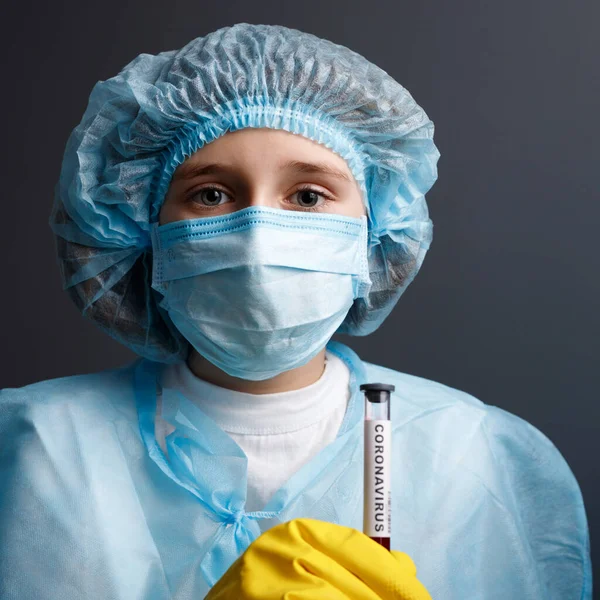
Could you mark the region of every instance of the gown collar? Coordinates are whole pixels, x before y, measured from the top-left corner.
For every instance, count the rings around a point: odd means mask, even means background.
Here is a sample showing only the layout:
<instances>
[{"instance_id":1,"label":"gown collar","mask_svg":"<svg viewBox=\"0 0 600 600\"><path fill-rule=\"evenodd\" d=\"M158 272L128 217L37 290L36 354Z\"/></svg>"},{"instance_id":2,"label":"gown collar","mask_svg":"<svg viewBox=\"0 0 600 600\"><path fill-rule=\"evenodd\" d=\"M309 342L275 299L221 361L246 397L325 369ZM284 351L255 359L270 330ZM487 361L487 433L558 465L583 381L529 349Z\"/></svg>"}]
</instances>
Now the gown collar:
<instances>
[{"instance_id":1,"label":"gown collar","mask_svg":"<svg viewBox=\"0 0 600 600\"><path fill-rule=\"evenodd\" d=\"M326 446L287 480L261 511L245 512L245 504L247 487L247 457L237 443L228 435L193 402L178 391L161 387L161 373L164 365L147 359L140 360L135 368L135 396L141 437L150 457L171 480L194 495L209 517L221 525L201 567L208 582L217 580L222 574L222 565L230 564L261 532L257 521L264 519L281 519L290 505L309 489L315 501L327 494L328 485L324 486L321 482L341 475L351 468L356 468L356 461L336 460L340 456L354 456L361 447L364 404L359 387L365 382L366 372L365 365L354 351L342 343L330 340L326 348L346 363L350 372L350 397L345 415L335 440ZM155 421L157 396L161 396L163 405L162 418L176 428L165 439L169 457L165 456L155 437Z\"/></svg>"}]
</instances>

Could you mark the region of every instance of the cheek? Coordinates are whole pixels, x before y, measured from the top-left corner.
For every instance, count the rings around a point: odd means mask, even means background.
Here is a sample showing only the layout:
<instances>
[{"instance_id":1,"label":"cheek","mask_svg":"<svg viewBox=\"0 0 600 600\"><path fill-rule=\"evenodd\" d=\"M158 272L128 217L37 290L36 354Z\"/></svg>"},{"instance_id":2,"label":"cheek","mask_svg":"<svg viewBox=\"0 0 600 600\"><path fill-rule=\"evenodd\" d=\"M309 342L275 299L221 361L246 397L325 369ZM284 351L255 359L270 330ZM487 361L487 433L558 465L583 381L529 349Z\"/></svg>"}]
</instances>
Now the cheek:
<instances>
[{"instance_id":1,"label":"cheek","mask_svg":"<svg viewBox=\"0 0 600 600\"><path fill-rule=\"evenodd\" d=\"M340 201L334 202L331 206L331 212L345 216L357 218L367 214L365 205L363 201L361 192L358 188L348 187L348 189L335 191Z\"/></svg>"},{"instance_id":2,"label":"cheek","mask_svg":"<svg viewBox=\"0 0 600 600\"><path fill-rule=\"evenodd\" d=\"M159 212L159 225L163 225L172 222L185 219L186 218L183 204L176 202L171 194L167 193L167 194Z\"/></svg>"},{"instance_id":3,"label":"cheek","mask_svg":"<svg viewBox=\"0 0 600 600\"><path fill-rule=\"evenodd\" d=\"M359 202L358 217L365 216L367 216L367 210L365 204L365 203L362 198L363 197L359 197Z\"/></svg>"},{"instance_id":4,"label":"cheek","mask_svg":"<svg viewBox=\"0 0 600 600\"><path fill-rule=\"evenodd\" d=\"M366 216L367 214L365 203L359 190L356 190L352 195L351 200L349 206L352 212L349 216L359 218L364 215Z\"/></svg>"}]
</instances>

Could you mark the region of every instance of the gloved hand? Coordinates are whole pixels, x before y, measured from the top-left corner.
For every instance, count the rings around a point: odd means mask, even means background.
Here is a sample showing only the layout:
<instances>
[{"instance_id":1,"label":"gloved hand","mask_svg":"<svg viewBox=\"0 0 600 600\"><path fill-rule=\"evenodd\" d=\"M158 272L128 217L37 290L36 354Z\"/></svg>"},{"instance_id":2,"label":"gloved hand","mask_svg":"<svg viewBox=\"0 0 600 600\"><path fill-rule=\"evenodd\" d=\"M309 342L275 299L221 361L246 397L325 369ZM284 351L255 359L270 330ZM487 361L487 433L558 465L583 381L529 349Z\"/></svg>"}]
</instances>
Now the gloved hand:
<instances>
[{"instance_id":1,"label":"gloved hand","mask_svg":"<svg viewBox=\"0 0 600 600\"><path fill-rule=\"evenodd\" d=\"M403 552L388 551L359 531L347 527L311 519L295 519L272 528L258 537L233 564L211 590L204 600L374 600L378 599L401 600L431 600L429 593L416 577L416 568L411 558Z\"/></svg>"}]
</instances>

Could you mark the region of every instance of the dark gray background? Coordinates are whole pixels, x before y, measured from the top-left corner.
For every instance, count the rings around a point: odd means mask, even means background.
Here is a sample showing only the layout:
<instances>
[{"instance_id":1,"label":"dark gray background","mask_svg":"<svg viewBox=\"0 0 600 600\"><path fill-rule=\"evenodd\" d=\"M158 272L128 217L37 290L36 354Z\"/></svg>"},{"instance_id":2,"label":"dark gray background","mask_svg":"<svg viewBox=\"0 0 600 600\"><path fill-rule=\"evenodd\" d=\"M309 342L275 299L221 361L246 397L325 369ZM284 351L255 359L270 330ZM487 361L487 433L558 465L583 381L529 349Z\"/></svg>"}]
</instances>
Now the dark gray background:
<instances>
[{"instance_id":1,"label":"dark gray background","mask_svg":"<svg viewBox=\"0 0 600 600\"><path fill-rule=\"evenodd\" d=\"M235 22L280 24L307 31L350 47L384 69L405 86L436 124L435 140L440 150L439 179L427 197L434 226L434 241L421 271L381 330L365 338L340 337L366 360L445 383L523 417L544 432L564 454L582 487L594 545L600 534L598 344L599 335L598 230L600 216L598 184L599 32L600 2L537 0L428 2L332 0L292 2L246 1L169 3L155 0L11 3L2 10L2 232L0 240L2 338L0 388L20 386L43 379L95 371L129 362L135 357L82 318L61 289L48 217L66 139L81 117L94 82L112 77L136 55L180 48L191 39Z\"/></svg>"}]
</instances>

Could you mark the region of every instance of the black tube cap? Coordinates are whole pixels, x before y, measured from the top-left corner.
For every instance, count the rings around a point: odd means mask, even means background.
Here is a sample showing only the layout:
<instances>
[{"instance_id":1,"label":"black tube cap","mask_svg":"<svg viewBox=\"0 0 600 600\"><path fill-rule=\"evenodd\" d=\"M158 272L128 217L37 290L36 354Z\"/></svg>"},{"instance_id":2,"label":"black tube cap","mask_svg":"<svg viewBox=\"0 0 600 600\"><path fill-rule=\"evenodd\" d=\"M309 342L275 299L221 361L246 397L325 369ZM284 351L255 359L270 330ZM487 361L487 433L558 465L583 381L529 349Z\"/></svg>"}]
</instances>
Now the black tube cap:
<instances>
[{"instance_id":1,"label":"black tube cap","mask_svg":"<svg viewBox=\"0 0 600 600\"><path fill-rule=\"evenodd\" d=\"M395 386L393 385L378 383L371 383L367 384L360 385L360 390L364 392L366 400L372 403L380 403L389 402L391 392L395 391Z\"/></svg>"},{"instance_id":2,"label":"black tube cap","mask_svg":"<svg viewBox=\"0 0 600 600\"><path fill-rule=\"evenodd\" d=\"M395 391L395 386L390 384L376 383L367 383L360 386L360 391L387 391L391 392Z\"/></svg>"}]
</instances>

